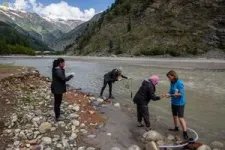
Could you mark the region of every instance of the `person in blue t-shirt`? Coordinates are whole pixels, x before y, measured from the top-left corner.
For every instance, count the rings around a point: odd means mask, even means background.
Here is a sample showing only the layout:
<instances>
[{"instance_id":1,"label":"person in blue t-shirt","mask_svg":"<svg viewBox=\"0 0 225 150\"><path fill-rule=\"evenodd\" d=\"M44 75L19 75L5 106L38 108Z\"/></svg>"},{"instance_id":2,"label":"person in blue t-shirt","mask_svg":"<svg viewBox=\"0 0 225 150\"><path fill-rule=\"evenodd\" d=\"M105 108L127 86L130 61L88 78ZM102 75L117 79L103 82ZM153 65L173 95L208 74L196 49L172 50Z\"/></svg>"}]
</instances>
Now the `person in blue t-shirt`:
<instances>
[{"instance_id":1,"label":"person in blue t-shirt","mask_svg":"<svg viewBox=\"0 0 225 150\"><path fill-rule=\"evenodd\" d=\"M167 76L170 81L171 82L170 87L168 94L164 95L168 98L171 98L171 101L172 105L171 105L173 117L175 128L173 129L168 129L171 131L179 131L178 124L178 119L182 127L183 131L183 136L186 141L189 138L187 133L187 129L186 122L184 118L184 110L186 102L185 92L184 87L183 81L182 80L178 78L178 76L176 72L172 70L167 73Z\"/></svg>"}]
</instances>

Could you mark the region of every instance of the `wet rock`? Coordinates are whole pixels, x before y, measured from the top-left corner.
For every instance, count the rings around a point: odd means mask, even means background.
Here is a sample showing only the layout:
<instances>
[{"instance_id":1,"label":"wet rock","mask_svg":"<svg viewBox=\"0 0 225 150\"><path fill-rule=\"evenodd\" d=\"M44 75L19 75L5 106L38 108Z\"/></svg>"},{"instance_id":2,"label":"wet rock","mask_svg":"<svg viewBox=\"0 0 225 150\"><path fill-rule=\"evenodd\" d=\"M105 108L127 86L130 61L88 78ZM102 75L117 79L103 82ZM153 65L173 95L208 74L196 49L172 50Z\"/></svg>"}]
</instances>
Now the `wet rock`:
<instances>
[{"instance_id":1,"label":"wet rock","mask_svg":"<svg viewBox=\"0 0 225 150\"><path fill-rule=\"evenodd\" d=\"M158 141L163 140L163 136L159 133L155 131L148 131L150 132L146 132L143 136L146 142L147 141L156 141L154 142Z\"/></svg>"},{"instance_id":2,"label":"wet rock","mask_svg":"<svg viewBox=\"0 0 225 150\"><path fill-rule=\"evenodd\" d=\"M43 137L42 140L43 143L47 145L51 144L52 143L52 139L49 137Z\"/></svg>"},{"instance_id":3,"label":"wet rock","mask_svg":"<svg viewBox=\"0 0 225 150\"><path fill-rule=\"evenodd\" d=\"M222 143L218 141L215 141L210 144L211 148L216 149L223 149L224 147L223 143Z\"/></svg>"},{"instance_id":4,"label":"wet rock","mask_svg":"<svg viewBox=\"0 0 225 150\"><path fill-rule=\"evenodd\" d=\"M159 149L156 144L156 143L152 141L152 142L147 143L145 149L148 150L159 150Z\"/></svg>"},{"instance_id":5,"label":"wet rock","mask_svg":"<svg viewBox=\"0 0 225 150\"><path fill-rule=\"evenodd\" d=\"M207 145L203 145L201 146L196 150L211 150L211 148Z\"/></svg>"},{"instance_id":6,"label":"wet rock","mask_svg":"<svg viewBox=\"0 0 225 150\"><path fill-rule=\"evenodd\" d=\"M48 131L49 130L51 130L52 126L49 122L45 122L41 124L39 128L40 133L44 133Z\"/></svg>"},{"instance_id":7,"label":"wet rock","mask_svg":"<svg viewBox=\"0 0 225 150\"><path fill-rule=\"evenodd\" d=\"M131 146L128 150L141 150L141 148L139 146L135 145Z\"/></svg>"}]
</instances>

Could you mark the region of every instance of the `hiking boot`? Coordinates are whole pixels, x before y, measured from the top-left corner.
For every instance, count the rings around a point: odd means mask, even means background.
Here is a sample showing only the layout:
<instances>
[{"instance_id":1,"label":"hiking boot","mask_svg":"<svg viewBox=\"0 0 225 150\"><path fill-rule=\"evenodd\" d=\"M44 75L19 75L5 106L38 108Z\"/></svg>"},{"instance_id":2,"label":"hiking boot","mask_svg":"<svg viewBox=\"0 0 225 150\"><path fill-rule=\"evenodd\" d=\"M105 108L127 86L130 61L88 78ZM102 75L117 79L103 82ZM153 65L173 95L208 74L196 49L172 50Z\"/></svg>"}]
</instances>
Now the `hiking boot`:
<instances>
[{"instance_id":1,"label":"hiking boot","mask_svg":"<svg viewBox=\"0 0 225 150\"><path fill-rule=\"evenodd\" d=\"M65 120L65 118L61 117L59 117L55 119L56 121L57 122Z\"/></svg>"},{"instance_id":2,"label":"hiking boot","mask_svg":"<svg viewBox=\"0 0 225 150\"><path fill-rule=\"evenodd\" d=\"M188 140L189 138L189 137L186 131L185 132L184 130L183 135L184 140Z\"/></svg>"},{"instance_id":3,"label":"hiking boot","mask_svg":"<svg viewBox=\"0 0 225 150\"><path fill-rule=\"evenodd\" d=\"M146 131L151 131L153 129L150 127L146 127Z\"/></svg>"},{"instance_id":4,"label":"hiking boot","mask_svg":"<svg viewBox=\"0 0 225 150\"><path fill-rule=\"evenodd\" d=\"M173 129L169 129L169 131L178 132L180 130L178 129L180 128L176 127Z\"/></svg>"}]
</instances>

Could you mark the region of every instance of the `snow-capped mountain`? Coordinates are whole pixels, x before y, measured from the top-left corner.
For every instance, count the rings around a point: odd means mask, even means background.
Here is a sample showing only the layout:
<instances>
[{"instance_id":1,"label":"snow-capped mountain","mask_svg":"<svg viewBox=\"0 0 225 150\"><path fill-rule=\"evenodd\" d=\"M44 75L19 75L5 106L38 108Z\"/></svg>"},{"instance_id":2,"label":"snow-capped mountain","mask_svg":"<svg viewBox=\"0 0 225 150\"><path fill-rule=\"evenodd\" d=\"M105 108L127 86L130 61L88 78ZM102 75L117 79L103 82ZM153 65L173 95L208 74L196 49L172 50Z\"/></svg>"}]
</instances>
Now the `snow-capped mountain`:
<instances>
[{"instance_id":1,"label":"snow-capped mountain","mask_svg":"<svg viewBox=\"0 0 225 150\"><path fill-rule=\"evenodd\" d=\"M42 17L35 13L27 12L23 10L20 10L8 7L7 8L4 6L0 6L0 21L3 21L8 23L15 24L20 27L34 37L45 42L45 43L49 45L50 44L61 37L63 35L68 32L72 30L77 26L84 22L80 20L68 20L56 19L54 20L47 17Z\"/></svg>"}]
</instances>

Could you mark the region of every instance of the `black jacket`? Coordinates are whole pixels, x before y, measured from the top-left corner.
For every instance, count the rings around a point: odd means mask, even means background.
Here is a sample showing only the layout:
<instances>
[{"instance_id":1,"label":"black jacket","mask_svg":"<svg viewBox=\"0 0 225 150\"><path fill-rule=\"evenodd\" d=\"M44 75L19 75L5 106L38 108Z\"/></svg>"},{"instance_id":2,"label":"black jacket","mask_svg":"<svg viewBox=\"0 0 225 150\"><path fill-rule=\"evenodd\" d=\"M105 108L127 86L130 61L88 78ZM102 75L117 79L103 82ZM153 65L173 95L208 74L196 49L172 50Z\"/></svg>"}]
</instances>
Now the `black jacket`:
<instances>
[{"instance_id":1,"label":"black jacket","mask_svg":"<svg viewBox=\"0 0 225 150\"><path fill-rule=\"evenodd\" d=\"M67 77L65 75L65 70L60 68L55 68L52 72L52 77L51 92L54 94L62 94L66 92L66 82L70 80L73 76L74 75L71 75Z\"/></svg>"},{"instance_id":2,"label":"black jacket","mask_svg":"<svg viewBox=\"0 0 225 150\"><path fill-rule=\"evenodd\" d=\"M155 95L155 87L152 83L151 81L145 80L144 80L141 87L140 87L133 100L135 104L140 105L148 105L149 101L152 100L157 101L155 100L160 100L160 97Z\"/></svg>"},{"instance_id":3,"label":"black jacket","mask_svg":"<svg viewBox=\"0 0 225 150\"><path fill-rule=\"evenodd\" d=\"M119 70L115 69L113 69L113 70L104 75L104 78L105 82L113 82L118 81L119 74ZM120 76L123 78L127 79L129 78L123 75Z\"/></svg>"}]
</instances>

